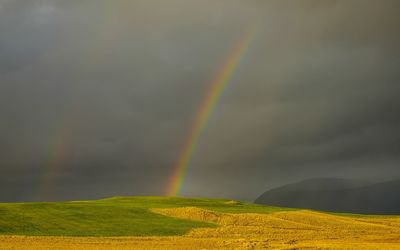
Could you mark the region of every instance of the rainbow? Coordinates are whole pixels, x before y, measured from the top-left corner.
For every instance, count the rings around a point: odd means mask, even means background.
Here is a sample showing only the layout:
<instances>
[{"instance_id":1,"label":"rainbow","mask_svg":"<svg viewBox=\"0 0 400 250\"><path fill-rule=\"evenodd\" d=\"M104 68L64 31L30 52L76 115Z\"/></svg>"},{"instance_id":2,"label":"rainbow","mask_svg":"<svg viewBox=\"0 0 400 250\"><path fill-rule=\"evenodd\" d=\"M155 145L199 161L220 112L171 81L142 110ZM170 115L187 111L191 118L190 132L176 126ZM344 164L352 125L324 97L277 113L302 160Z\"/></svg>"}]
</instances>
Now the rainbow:
<instances>
[{"instance_id":1,"label":"rainbow","mask_svg":"<svg viewBox=\"0 0 400 250\"><path fill-rule=\"evenodd\" d=\"M73 134L76 126L75 122L75 117L71 117L66 115L64 119L60 119L55 125L53 135L48 138L52 138L51 139L48 144L48 152L47 154L48 158L46 164L44 164L43 173L40 180L36 198L42 200L51 199L55 192L57 192L57 176L58 172L63 170L66 165L66 162L70 153L71 145L72 141L71 140ZM61 113L68 113L65 111Z\"/></svg>"},{"instance_id":2,"label":"rainbow","mask_svg":"<svg viewBox=\"0 0 400 250\"><path fill-rule=\"evenodd\" d=\"M203 100L199 107L183 148L175 165L173 173L168 183L166 195L169 196L176 196L180 193L192 159L197 146L210 118L224 91L229 84L236 70L243 59L247 51L255 36L255 31L251 31L245 33L224 62L211 82Z\"/></svg>"},{"instance_id":3,"label":"rainbow","mask_svg":"<svg viewBox=\"0 0 400 250\"><path fill-rule=\"evenodd\" d=\"M59 181L57 178L58 173L65 169L68 165L68 160L72 150L73 136L79 128L79 107L71 102L66 104L64 110L60 111L60 117L54 121L53 128L53 132L49 134L49 140L47 146L47 160L43 165L39 179L37 189L33 195L35 199L42 200L51 199L52 194L57 192L56 188ZM106 50L103 47L107 47L110 42L124 32L117 28L125 26L118 25L121 19L121 13L125 18L130 16L123 4L113 4L112 1L106 1L108 2L101 6L105 10L101 20L97 25L95 34L99 34L90 39L87 44L90 45L77 61L77 71L76 75L79 76L85 72L89 68L101 62L101 60L109 60L104 54ZM64 43L59 43L38 58L37 64L46 63L47 56L51 55L57 51L63 51Z\"/></svg>"}]
</instances>

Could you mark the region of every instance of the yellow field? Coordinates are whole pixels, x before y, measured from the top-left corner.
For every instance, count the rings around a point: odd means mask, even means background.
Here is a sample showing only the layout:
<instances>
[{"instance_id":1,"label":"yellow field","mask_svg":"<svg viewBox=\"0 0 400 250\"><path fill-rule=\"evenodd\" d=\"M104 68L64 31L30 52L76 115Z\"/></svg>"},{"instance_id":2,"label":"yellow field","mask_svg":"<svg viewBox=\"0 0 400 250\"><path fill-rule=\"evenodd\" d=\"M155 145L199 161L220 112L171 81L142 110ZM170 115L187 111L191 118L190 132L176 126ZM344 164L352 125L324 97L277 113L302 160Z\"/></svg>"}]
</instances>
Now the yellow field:
<instances>
[{"instance_id":1,"label":"yellow field","mask_svg":"<svg viewBox=\"0 0 400 250\"><path fill-rule=\"evenodd\" d=\"M266 249L270 248L279 249L400 249L400 217L349 217L339 216L305 210L285 212L278 212L270 214L237 214L219 213L192 207L186 208L164 209L153 209L154 212L169 216L216 223L221 226L214 228L201 228L192 230L187 235L180 237L116 237L112 238L92 237L42 237L0 236L0 249L83 249L87 250L94 249Z\"/></svg>"}]
</instances>

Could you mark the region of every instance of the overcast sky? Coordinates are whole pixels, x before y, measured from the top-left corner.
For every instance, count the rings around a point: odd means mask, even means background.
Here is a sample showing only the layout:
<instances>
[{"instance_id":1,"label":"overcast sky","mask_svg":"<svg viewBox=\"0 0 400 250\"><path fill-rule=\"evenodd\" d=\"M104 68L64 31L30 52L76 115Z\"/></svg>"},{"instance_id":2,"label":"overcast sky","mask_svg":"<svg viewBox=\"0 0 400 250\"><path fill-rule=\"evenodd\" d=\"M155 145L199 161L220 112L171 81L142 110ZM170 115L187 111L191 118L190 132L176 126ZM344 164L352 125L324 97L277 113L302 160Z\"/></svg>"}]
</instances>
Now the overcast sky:
<instances>
[{"instance_id":1,"label":"overcast sky","mask_svg":"<svg viewBox=\"0 0 400 250\"><path fill-rule=\"evenodd\" d=\"M381 181L400 177L400 14L400 0L332 0L277 1L254 0L52 0L0 0L0 201L92 199L117 195L163 195L199 105L211 81L232 48L250 27L257 27L255 38L211 118L196 150L183 190L183 195L217 197L252 200L269 188L295 181L317 177L336 177L365 179Z\"/></svg>"}]
</instances>

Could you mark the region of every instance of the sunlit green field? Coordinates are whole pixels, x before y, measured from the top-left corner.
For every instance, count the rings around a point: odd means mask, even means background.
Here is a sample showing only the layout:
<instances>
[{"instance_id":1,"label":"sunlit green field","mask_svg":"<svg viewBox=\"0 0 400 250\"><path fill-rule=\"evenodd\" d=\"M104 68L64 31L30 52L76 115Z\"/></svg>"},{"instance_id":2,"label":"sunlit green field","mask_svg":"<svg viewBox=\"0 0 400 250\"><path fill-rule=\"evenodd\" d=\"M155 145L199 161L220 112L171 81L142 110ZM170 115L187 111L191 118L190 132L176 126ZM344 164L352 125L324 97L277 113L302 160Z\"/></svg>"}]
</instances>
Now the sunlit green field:
<instances>
[{"instance_id":1,"label":"sunlit green field","mask_svg":"<svg viewBox=\"0 0 400 250\"><path fill-rule=\"evenodd\" d=\"M62 202L9 203L0 203L0 234L10 235L84 236L142 236L183 235L192 228L211 227L216 226L209 223L174 218L154 213L149 209L156 208L165 208L193 206L221 212L240 213L246 212L265 213L288 210L283 208L271 207L217 199L198 199L155 197L116 197L107 199L90 201Z\"/></svg>"},{"instance_id":2,"label":"sunlit green field","mask_svg":"<svg viewBox=\"0 0 400 250\"><path fill-rule=\"evenodd\" d=\"M92 201L31 203L0 203L0 249L42 250L55 249L69 250L130 249L274 249L386 249L400 249L400 216L381 216L328 213L301 209L283 208L257 205L236 201L217 199L199 199L156 197L116 197L107 199Z\"/></svg>"}]
</instances>

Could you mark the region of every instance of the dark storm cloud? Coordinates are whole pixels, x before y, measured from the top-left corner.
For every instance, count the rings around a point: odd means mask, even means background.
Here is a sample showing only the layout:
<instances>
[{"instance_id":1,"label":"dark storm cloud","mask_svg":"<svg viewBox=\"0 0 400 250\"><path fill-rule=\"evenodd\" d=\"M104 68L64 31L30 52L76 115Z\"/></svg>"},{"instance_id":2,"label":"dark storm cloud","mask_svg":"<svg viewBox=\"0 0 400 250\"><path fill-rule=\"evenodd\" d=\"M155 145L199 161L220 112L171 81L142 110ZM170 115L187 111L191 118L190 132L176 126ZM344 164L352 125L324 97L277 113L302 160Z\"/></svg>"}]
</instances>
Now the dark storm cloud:
<instances>
[{"instance_id":1,"label":"dark storm cloud","mask_svg":"<svg viewBox=\"0 0 400 250\"><path fill-rule=\"evenodd\" d=\"M400 121L397 111L399 106L400 52L398 1L242 1L62 1L40 0L33 1L3 0L0 4L0 176L0 200L84 199L118 195L159 195L163 193L198 106L210 81L228 53L246 30L257 26L256 38L214 114L196 152L185 186L184 195L210 196L252 199L270 187L290 181L313 177L399 178L400 146Z\"/></svg>"}]
</instances>

